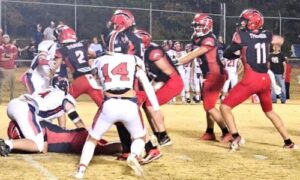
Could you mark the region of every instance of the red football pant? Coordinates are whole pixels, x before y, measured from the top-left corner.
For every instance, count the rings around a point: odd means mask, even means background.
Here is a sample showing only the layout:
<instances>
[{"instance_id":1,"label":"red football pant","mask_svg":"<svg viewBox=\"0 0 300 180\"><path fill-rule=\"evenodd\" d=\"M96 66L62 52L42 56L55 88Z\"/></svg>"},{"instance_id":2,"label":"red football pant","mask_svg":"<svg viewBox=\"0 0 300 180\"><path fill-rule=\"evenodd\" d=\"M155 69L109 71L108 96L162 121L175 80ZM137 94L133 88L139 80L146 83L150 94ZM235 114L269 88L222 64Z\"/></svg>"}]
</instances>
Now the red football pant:
<instances>
[{"instance_id":1,"label":"red football pant","mask_svg":"<svg viewBox=\"0 0 300 180\"><path fill-rule=\"evenodd\" d=\"M206 79L203 84L203 89L202 93L203 99L203 106L205 111L207 112L213 108L214 108L219 97L219 96L227 77L225 74L207 74Z\"/></svg>"},{"instance_id":2,"label":"red football pant","mask_svg":"<svg viewBox=\"0 0 300 180\"><path fill-rule=\"evenodd\" d=\"M103 106L102 105L103 97L102 90L93 88L90 84L86 76L84 75L79 77L75 79L74 79L70 86L70 93L75 99L81 95L84 94L88 94L97 105L99 107Z\"/></svg>"},{"instance_id":3,"label":"red football pant","mask_svg":"<svg viewBox=\"0 0 300 180\"><path fill-rule=\"evenodd\" d=\"M175 71L169 76L170 78L161 88L156 91L156 95L158 100L159 105L161 105L165 104L170 101L173 97L175 97L180 94L184 86L183 81L179 74ZM149 100L147 98L146 102L146 106L150 106L151 104Z\"/></svg>"},{"instance_id":4,"label":"red football pant","mask_svg":"<svg viewBox=\"0 0 300 180\"><path fill-rule=\"evenodd\" d=\"M268 112L272 110L272 104L271 91L270 87L271 85L271 81L269 76L268 73L258 73L250 69L247 69L241 81L229 91L229 93L222 103L232 108L240 104L254 94L257 94L259 98L261 106L264 112Z\"/></svg>"}]
</instances>

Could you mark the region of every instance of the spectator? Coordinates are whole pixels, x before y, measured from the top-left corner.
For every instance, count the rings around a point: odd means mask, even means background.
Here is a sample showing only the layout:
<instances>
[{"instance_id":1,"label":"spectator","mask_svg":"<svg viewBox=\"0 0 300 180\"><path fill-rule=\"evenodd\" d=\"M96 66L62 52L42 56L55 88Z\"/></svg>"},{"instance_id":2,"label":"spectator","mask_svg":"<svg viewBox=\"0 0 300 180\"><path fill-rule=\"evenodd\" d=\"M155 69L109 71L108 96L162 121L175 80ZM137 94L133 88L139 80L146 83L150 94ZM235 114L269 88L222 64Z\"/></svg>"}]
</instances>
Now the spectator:
<instances>
[{"instance_id":1,"label":"spectator","mask_svg":"<svg viewBox=\"0 0 300 180\"><path fill-rule=\"evenodd\" d=\"M42 26L39 24L37 24L37 28L36 31L35 31L33 36L34 44L36 52L37 53L38 46L41 41L42 41L44 36L42 32Z\"/></svg>"},{"instance_id":2,"label":"spectator","mask_svg":"<svg viewBox=\"0 0 300 180\"><path fill-rule=\"evenodd\" d=\"M44 35L44 40L56 40L55 36L54 35L55 27L55 23L56 22L52 21L50 22L50 26L49 26L45 29L43 33Z\"/></svg>"},{"instance_id":3,"label":"spectator","mask_svg":"<svg viewBox=\"0 0 300 180\"><path fill-rule=\"evenodd\" d=\"M107 38L111 30L111 23L112 25L111 21L109 21L106 23L106 27L102 30L100 37L101 37L102 44L104 49L106 49L107 46L106 41Z\"/></svg>"},{"instance_id":4,"label":"spectator","mask_svg":"<svg viewBox=\"0 0 300 180\"><path fill-rule=\"evenodd\" d=\"M280 46L276 45L273 45L273 51L268 58L269 66L270 70L274 73L276 82L281 88L281 92L280 99L281 97L281 102L283 105L286 101L286 93L284 80L286 67L286 60L287 58L282 54L280 50ZM272 101L273 103L277 103L277 96L274 89L272 87Z\"/></svg>"},{"instance_id":5,"label":"spectator","mask_svg":"<svg viewBox=\"0 0 300 180\"><path fill-rule=\"evenodd\" d=\"M0 102L2 101L3 87L3 82L7 80L9 81L10 97L10 99L13 99L14 97L15 81L15 61L17 57L17 53L18 53L16 46L10 43L10 37L6 34L4 35L3 36L3 43L0 47Z\"/></svg>"},{"instance_id":6,"label":"spectator","mask_svg":"<svg viewBox=\"0 0 300 180\"><path fill-rule=\"evenodd\" d=\"M102 54L103 50L101 44L99 44L98 39L97 37L93 37L92 42L89 47L96 53L96 57L98 57Z\"/></svg>"},{"instance_id":7,"label":"spectator","mask_svg":"<svg viewBox=\"0 0 300 180\"><path fill-rule=\"evenodd\" d=\"M291 65L292 64L288 63L288 59L286 59L286 64L285 77L284 75L285 81L286 97L286 99L290 99L290 87L291 71Z\"/></svg>"}]
</instances>

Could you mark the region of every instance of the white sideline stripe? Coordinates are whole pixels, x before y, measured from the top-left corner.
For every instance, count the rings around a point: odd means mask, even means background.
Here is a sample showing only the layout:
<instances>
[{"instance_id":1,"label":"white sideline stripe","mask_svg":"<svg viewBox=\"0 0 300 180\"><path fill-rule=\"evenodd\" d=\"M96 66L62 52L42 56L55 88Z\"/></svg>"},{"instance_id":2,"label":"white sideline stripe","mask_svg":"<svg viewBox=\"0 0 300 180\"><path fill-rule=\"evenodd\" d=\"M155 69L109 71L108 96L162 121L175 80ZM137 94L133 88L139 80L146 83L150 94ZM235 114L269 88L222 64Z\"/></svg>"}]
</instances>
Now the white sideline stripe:
<instances>
[{"instance_id":1,"label":"white sideline stripe","mask_svg":"<svg viewBox=\"0 0 300 180\"><path fill-rule=\"evenodd\" d=\"M58 177L57 177L53 174L40 164L31 157L33 156L26 155L22 155L22 158L27 162L34 168L40 172L49 180L58 180Z\"/></svg>"}]
</instances>

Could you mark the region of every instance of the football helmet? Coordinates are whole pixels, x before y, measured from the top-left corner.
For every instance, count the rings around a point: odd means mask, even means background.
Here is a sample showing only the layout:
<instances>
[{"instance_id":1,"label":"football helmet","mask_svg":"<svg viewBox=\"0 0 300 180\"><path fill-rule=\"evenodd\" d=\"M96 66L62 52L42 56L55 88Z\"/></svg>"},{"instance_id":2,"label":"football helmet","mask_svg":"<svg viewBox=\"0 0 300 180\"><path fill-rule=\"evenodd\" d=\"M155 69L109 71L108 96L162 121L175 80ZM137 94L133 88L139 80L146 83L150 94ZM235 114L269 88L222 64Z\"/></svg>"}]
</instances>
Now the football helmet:
<instances>
[{"instance_id":1,"label":"football helmet","mask_svg":"<svg viewBox=\"0 0 300 180\"><path fill-rule=\"evenodd\" d=\"M56 51L57 45L54 41L50 40L45 40L41 42L38 46L38 51L41 52L47 52L47 56L51 57L50 58L50 59L54 59L54 58Z\"/></svg>"},{"instance_id":2,"label":"football helmet","mask_svg":"<svg viewBox=\"0 0 300 180\"><path fill-rule=\"evenodd\" d=\"M73 43L77 41L77 38L76 33L73 29L66 25L60 25L56 28L56 32L58 37L57 37L59 42L62 43Z\"/></svg>"},{"instance_id":3,"label":"football helmet","mask_svg":"<svg viewBox=\"0 0 300 180\"><path fill-rule=\"evenodd\" d=\"M111 21L114 26L114 30L121 31L125 30L135 25L135 19L132 13L128 10L122 10L120 9L115 11L111 18Z\"/></svg>"},{"instance_id":4,"label":"football helmet","mask_svg":"<svg viewBox=\"0 0 300 180\"><path fill-rule=\"evenodd\" d=\"M107 41L109 42L108 47L108 51L110 52L114 52L127 54L129 49L129 40L126 34L122 32L115 30L116 31L112 31L108 37L109 40Z\"/></svg>"},{"instance_id":5,"label":"football helmet","mask_svg":"<svg viewBox=\"0 0 300 180\"><path fill-rule=\"evenodd\" d=\"M145 48L148 48L149 47L152 40L152 36L147 32L143 30L138 29L134 31L134 32L141 40Z\"/></svg>"},{"instance_id":6,"label":"football helmet","mask_svg":"<svg viewBox=\"0 0 300 180\"><path fill-rule=\"evenodd\" d=\"M58 76L55 76L51 79L50 84L51 86L55 88L57 88L65 92L65 94L67 94L69 90L69 80L68 82L67 78L62 77Z\"/></svg>"},{"instance_id":7,"label":"football helmet","mask_svg":"<svg viewBox=\"0 0 300 180\"><path fill-rule=\"evenodd\" d=\"M247 9L243 11L240 16L240 21L239 25L241 29L245 29L251 31L257 31L263 28L264 20L263 16L258 10L254 9Z\"/></svg>"},{"instance_id":8,"label":"football helmet","mask_svg":"<svg viewBox=\"0 0 300 180\"><path fill-rule=\"evenodd\" d=\"M17 123L15 122L17 121L11 120L9 123L7 131L7 136L8 134L9 139L19 139L24 138L24 136L21 131Z\"/></svg>"},{"instance_id":9,"label":"football helmet","mask_svg":"<svg viewBox=\"0 0 300 180\"><path fill-rule=\"evenodd\" d=\"M213 22L212 18L205 13L197 13L194 17L193 21L192 22L192 26L194 29L196 36L201 37L206 35L211 32L212 32L213 28Z\"/></svg>"}]
</instances>

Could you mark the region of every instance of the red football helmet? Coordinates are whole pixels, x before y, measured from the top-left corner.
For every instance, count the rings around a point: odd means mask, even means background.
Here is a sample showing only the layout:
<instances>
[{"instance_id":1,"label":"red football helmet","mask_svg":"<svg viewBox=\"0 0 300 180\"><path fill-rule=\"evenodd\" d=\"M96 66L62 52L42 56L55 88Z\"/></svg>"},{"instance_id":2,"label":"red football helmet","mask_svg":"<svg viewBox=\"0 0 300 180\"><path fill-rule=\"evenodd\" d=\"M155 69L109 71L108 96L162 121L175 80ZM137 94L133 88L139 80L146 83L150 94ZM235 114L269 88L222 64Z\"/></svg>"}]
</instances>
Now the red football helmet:
<instances>
[{"instance_id":1,"label":"red football helmet","mask_svg":"<svg viewBox=\"0 0 300 180\"><path fill-rule=\"evenodd\" d=\"M141 40L145 48L148 48L149 47L152 40L152 36L147 32L143 30L138 29L134 31L134 32Z\"/></svg>"},{"instance_id":2,"label":"red football helmet","mask_svg":"<svg viewBox=\"0 0 300 180\"><path fill-rule=\"evenodd\" d=\"M264 21L263 15L257 10L255 9L247 9L243 11L240 16L240 25L242 29L245 28L248 30L253 31L257 31L261 29L263 27Z\"/></svg>"},{"instance_id":3,"label":"red football helmet","mask_svg":"<svg viewBox=\"0 0 300 180\"><path fill-rule=\"evenodd\" d=\"M135 25L135 19L132 13L128 10L116 10L112 16L111 19L112 24L114 24L114 30L116 30L120 31L125 30Z\"/></svg>"},{"instance_id":4,"label":"red football helmet","mask_svg":"<svg viewBox=\"0 0 300 180\"><path fill-rule=\"evenodd\" d=\"M205 13L199 13L195 15L193 21L192 20L192 25L194 29L195 33L198 37L204 36L211 32L212 32L213 26L213 22L212 18Z\"/></svg>"},{"instance_id":5,"label":"red football helmet","mask_svg":"<svg viewBox=\"0 0 300 180\"><path fill-rule=\"evenodd\" d=\"M8 137L11 139L19 139L24 138L24 136L21 131L17 123L16 122L16 121L11 120L8 127L7 132Z\"/></svg>"},{"instance_id":6,"label":"red football helmet","mask_svg":"<svg viewBox=\"0 0 300 180\"><path fill-rule=\"evenodd\" d=\"M66 25L60 25L56 28L57 36L58 34L58 39L60 43L72 43L77 41L77 38L76 33L73 29Z\"/></svg>"}]
</instances>

